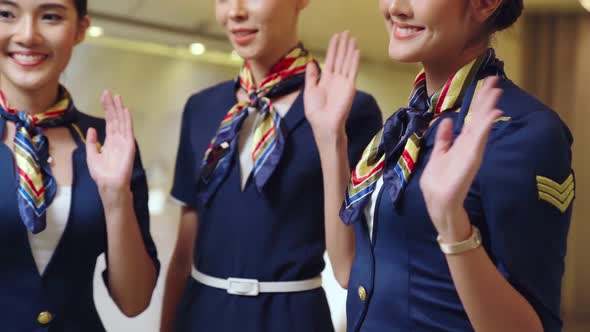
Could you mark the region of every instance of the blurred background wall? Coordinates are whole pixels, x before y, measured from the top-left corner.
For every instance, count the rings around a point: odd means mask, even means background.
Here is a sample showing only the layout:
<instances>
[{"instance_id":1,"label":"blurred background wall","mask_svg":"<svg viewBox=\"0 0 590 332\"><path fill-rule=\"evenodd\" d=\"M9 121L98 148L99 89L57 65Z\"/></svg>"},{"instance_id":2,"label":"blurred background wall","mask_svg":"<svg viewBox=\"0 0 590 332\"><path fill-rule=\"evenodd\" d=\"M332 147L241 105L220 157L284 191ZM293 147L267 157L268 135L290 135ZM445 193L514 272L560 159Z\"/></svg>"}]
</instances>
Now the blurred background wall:
<instances>
[{"instance_id":1,"label":"blurred background wall","mask_svg":"<svg viewBox=\"0 0 590 332\"><path fill-rule=\"evenodd\" d=\"M158 331L164 276L177 234L179 208L168 200L178 139L181 114L185 102L190 95L208 86L235 76L242 62L235 56L213 19L213 0L145 0L133 1L102 0L90 2L93 24L86 42L78 47L63 80L73 94L80 110L101 116L98 99L103 89L108 88L123 96L133 112L136 132L150 184L150 208L152 212L152 233L158 246L162 267L159 283L150 308L136 319L126 319L110 300L100 280L96 278L96 303L108 331ZM586 255L590 250L590 185L590 131L584 127L590 125L590 68L587 63L590 56L590 16L576 0L526 0L526 14L517 26L496 36L493 43L502 59L506 61L510 78L557 110L570 127L575 137L574 162L577 178L577 197L564 281L563 310L567 332L590 331L590 266ZM321 57L332 33L348 29L358 38L364 56L358 86L374 95L382 108L385 118L406 101L410 86L420 67L393 63L387 59L387 38L376 1L356 0L312 0L301 21L301 36L307 47ZM325 283L336 326L343 327L345 292L338 287L327 269L325 273ZM97 275L105 267L102 257L97 264Z\"/></svg>"}]
</instances>

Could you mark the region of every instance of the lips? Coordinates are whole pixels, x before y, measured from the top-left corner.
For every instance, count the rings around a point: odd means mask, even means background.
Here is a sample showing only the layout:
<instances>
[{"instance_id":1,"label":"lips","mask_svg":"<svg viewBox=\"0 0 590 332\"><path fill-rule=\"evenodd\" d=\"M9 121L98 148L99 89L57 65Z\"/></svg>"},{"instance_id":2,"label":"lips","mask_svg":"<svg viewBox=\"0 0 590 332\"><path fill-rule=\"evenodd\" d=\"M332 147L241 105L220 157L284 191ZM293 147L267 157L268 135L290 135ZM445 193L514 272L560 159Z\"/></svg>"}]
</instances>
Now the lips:
<instances>
[{"instance_id":1,"label":"lips","mask_svg":"<svg viewBox=\"0 0 590 332\"><path fill-rule=\"evenodd\" d=\"M241 46L245 46L252 42L256 37L258 30L254 29L247 29L241 28L243 29L233 29L231 30L231 34L234 40L237 44Z\"/></svg>"},{"instance_id":2,"label":"lips","mask_svg":"<svg viewBox=\"0 0 590 332\"><path fill-rule=\"evenodd\" d=\"M23 67L30 68L38 66L45 62L49 56L43 53L37 52L26 51L24 52L13 52L9 53L9 56L14 62Z\"/></svg>"},{"instance_id":3,"label":"lips","mask_svg":"<svg viewBox=\"0 0 590 332\"><path fill-rule=\"evenodd\" d=\"M412 39L420 34L425 30L423 27L406 24L403 24L395 22L393 24L393 36L395 39L402 40Z\"/></svg>"}]
</instances>

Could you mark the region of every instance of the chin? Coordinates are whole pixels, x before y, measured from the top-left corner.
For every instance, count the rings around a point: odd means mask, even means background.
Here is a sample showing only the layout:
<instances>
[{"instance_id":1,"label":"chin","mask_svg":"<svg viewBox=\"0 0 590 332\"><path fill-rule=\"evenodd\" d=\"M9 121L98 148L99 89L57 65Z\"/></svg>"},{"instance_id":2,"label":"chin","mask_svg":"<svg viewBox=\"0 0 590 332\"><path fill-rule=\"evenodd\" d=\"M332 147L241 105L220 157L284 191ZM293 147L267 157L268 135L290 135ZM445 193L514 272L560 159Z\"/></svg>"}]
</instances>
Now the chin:
<instances>
[{"instance_id":1,"label":"chin","mask_svg":"<svg viewBox=\"0 0 590 332\"><path fill-rule=\"evenodd\" d=\"M9 73L5 75L6 80L10 82L13 86L23 91L34 91L39 90L56 80L49 75L41 73L30 73L15 75L11 75Z\"/></svg>"},{"instance_id":2,"label":"chin","mask_svg":"<svg viewBox=\"0 0 590 332\"><path fill-rule=\"evenodd\" d=\"M256 42L255 41L247 45L239 45L236 43L232 43L233 48L238 55L243 59L248 60L254 59L258 57L260 52L259 47L258 47Z\"/></svg>"},{"instance_id":3,"label":"chin","mask_svg":"<svg viewBox=\"0 0 590 332\"><path fill-rule=\"evenodd\" d=\"M394 46L390 46L388 51L390 59L397 61L405 63L414 63L421 62L422 60L421 52L413 49L412 47L400 47L400 45L396 45Z\"/></svg>"}]
</instances>

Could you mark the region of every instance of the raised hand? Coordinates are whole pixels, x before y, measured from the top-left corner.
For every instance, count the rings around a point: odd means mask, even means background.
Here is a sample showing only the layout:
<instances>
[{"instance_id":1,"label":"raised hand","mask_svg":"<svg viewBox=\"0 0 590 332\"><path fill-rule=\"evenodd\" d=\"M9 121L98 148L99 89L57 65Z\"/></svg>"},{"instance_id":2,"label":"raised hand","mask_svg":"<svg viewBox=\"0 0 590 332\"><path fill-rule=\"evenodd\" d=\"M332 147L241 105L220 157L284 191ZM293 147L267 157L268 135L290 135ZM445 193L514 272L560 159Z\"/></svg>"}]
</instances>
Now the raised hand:
<instances>
[{"instance_id":1,"label":"raised hand","mask_svg":"<svg viewBox=\"0 0 590 332\"><path fill-rule=\"evenodd\" d=\"M86 143L87 157L87 162L90 174L101 192L116 193L125 191L129 191L132 172L136 149L131 116L129 110L124 106L122 98L119 96L112 97L109 91L105 91L101 98L101 103L105 113L106 127L106 137L103 146L99 149L98 144L97 133L94 128L90 128L87 133Z\"/></svg>"},{"instance_id":2,"label":"raised hand","mask_svg":"<svg viewBox=\"0 0 590 332\"><path fill-rule=\"evenodd\" d=\"M456 237L451 234L456 231L469 229L470 225L455 225L456 220L466 220L457 216L465 215L463 204L474 179L481 165L490 130L495 122L503 112L495 107L502 93L502 89L496 88L499 77L492 77L486 79L474 98L472 106L472 113L468 122L466 122L459 136L452 143L452 120L446 119L441 122L436 133L436 139L432 154L420 180L420 184L429 214L438 232L444 238L446 234L451 238Z\"/></svg>"},{"instance_id":3,"label":"raised hand","mask_svg":"<svg viewBox=\"0 0 590 332\"><path fill-rule=\"evenodd\" d=\"M327 52L325 65L320 77L319 69L315 63L308 65L304 95L305 114L312 127L318 144L322 144L322 140L344 132L345 124L352 106L356 90L355 84L358 72L360 57L360 53L354 40L347 31L332 37Z\"/></svg>"}]
</instances>

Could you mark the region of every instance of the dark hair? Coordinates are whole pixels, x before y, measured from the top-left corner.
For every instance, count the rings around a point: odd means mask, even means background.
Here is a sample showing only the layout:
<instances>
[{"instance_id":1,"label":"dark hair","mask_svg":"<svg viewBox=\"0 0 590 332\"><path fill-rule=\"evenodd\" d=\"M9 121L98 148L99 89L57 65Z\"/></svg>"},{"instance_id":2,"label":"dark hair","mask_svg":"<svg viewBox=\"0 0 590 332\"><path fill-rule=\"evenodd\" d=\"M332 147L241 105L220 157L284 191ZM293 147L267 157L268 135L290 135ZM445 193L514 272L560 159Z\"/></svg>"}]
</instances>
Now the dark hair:
<instances>
[{"instance_id":1,"label":"dark hair","mask_svg":"<svg viewBox=\"0 0 590 332\"><path fill-rule=\"evenodd\" d=\"M87 4L88 0L73 0L76 10L80 19L84 18L87 14Z\"/></svg>"},{"instance_id":2,"label":"dark hair","mask_svg":"<svg viewBox=\"0 0 590 332\"><path fill-rule=\"evenodd\" d=\"M508 28L512 26L517 20L521 15L524 7L523 0L503 0L502 4L499 7L496 11L496 13L492 16L491 25L494 31L500 31Z\"/></svg>"}]
</instances>

